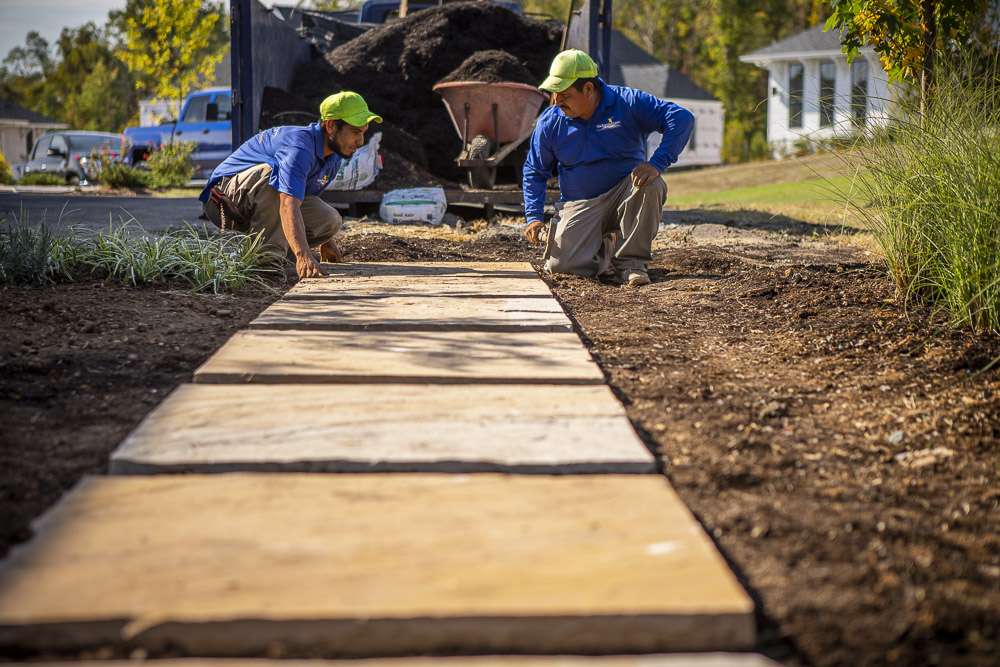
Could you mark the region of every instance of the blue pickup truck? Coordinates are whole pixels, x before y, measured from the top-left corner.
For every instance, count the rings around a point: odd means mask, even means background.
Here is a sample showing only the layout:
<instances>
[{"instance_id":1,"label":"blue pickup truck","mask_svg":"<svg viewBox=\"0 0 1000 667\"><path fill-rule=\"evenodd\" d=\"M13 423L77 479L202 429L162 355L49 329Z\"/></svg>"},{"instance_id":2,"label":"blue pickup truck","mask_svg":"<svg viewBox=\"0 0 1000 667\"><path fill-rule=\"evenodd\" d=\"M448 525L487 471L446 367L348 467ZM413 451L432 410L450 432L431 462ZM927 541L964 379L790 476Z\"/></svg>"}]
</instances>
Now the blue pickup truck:
<instances>
[{"instance_id":1,"label":"blue pickup truck","mask_svg":"<svg viewBox=\"0 0 1000 667\"><path fill-rule=\"evenodd\" d=\"M182 106L179 120L166 123L156 126L127 128L124 133L129 146L126 161L134 166L142 162L155 150L164 144L176 141L190 141L197 145L192 157L196 167L195 178L208 178L214 168L232 152L232 136L231 119L232 113L231 92L230 88L211 88L197 91L188 95Z\"/></svg>"}]
</instances>

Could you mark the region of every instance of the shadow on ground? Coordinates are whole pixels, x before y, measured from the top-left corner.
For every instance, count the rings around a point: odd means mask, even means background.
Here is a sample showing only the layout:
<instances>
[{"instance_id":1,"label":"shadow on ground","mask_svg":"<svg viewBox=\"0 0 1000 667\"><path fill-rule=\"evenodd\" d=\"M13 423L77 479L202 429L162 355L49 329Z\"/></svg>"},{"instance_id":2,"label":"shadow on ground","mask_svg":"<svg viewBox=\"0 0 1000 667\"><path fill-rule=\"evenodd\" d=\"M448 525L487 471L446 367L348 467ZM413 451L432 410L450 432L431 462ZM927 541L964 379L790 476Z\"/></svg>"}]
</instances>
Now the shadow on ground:
<instances>
[{"instance_id":1,"label":"shadow on ground","mask_svg":"<svg viewBox=\"0 0 1000 667\"><path fill-rule=\"evenodd\" d=\"M690 210L667 210L663 212L662 223L683 226L693 226L707 224L715 224L738 229L749 229L800 236L852 235L861 233L865 230L844 225L820 224L799 220L783 215L762 211L746 209L733 210L688 209Z\"/></svg>"}]
</instances>

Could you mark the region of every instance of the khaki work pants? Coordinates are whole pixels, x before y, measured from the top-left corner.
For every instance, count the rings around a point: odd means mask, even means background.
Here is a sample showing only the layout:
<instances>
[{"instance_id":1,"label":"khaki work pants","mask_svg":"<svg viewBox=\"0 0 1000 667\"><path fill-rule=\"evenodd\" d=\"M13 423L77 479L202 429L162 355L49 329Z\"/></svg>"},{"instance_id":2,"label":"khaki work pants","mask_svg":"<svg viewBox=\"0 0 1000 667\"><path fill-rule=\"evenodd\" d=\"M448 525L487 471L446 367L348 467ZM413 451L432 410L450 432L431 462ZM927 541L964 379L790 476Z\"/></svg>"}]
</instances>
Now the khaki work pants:
<instances>
[{"instance_id":1,"label":"khaki work pants","mask_svg":"<svg viewBox=\"0 0 1000 667\"><path fill-rule=\"evenodd\" d=\"M245 233L256 233L262 231L266 244L283 253L288 252L289 246L281 225L279 209L279 192L268 184L272 168L267 164L261 164L225 178L216 186L239 208L245 220L249 221L249 227L237 227L237 231ZM309 247L317 247L332 239L343 226L342 217L335 208L316 196L306 196L301 205L301 213Z\"/></svg>"},{"instance_id":2,"label":"khaki work pants","mask_svg":"<svg viewBox=\"0 0 1000 667\"><path fill-rule=\"evenodd\" d=\"M630 174L607 192L592 199L562 202L556 205L558 220L551 223L545 253L545 269L552 273L564 273L595 277L608 271L645 270L651 258L652 243L658 231L667 194L665 179L657 178L640 188L633 187ZM606 243L604 238L612 234L616 235L613 243Z\"/></svg>"}]
</instances>

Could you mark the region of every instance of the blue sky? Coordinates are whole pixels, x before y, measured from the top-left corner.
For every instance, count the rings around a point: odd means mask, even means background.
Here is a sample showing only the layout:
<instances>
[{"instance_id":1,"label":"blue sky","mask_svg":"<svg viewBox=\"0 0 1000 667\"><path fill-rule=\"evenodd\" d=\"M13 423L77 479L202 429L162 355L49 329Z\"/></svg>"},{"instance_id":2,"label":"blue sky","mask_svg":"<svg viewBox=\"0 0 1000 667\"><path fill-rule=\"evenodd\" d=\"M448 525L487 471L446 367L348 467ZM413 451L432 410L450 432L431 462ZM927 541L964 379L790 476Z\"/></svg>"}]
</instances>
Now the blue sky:
<instances>
[{"instance_id":1,"label":"blue sky","mask_svg":"<svg viewBox=\"0 0 1000 667\"><path fill-rule=\"evenodd\" d=\"M15 46L23 45L26 34L34 29L51 42L55 41L63 27L76 27L88 21L94 21L101 25L105 22L109 10L124 7L126 0L0 0L0 61Z\"/></svg>"}]
</instances>

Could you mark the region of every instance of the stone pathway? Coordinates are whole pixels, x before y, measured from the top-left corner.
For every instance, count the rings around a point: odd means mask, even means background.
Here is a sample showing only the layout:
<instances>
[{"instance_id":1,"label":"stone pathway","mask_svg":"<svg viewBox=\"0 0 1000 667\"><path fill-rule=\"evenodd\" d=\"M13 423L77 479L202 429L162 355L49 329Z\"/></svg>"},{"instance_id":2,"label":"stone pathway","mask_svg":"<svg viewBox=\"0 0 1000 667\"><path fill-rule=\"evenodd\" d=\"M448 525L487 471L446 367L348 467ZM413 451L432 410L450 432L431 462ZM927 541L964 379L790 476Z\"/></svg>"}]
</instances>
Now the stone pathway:
<instances>
[{"instance_id":1,"label":"stone pathway","mask_svg":"<svg viewBox=\"0 0 1000 667\"><path fill-rule=\"evenodd\" d=\"M354 264L335 268L335 279L302 282L229 342L142 422L112 456L111 477L87 478L36 524L36 537L0 564L0 649L75 653L99 647L208 656L284 655L370 657L455 653L604 654L748 649L754 642L753 604L691 514L665 481L561 309L528 264ZM533 664L765 665L753 655L611 659L538 658L521 661ZM508 658L447 660L457 665L492 665Z\"/></svg>"}]
</instances>

